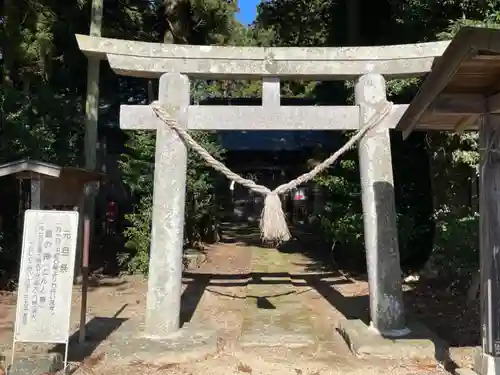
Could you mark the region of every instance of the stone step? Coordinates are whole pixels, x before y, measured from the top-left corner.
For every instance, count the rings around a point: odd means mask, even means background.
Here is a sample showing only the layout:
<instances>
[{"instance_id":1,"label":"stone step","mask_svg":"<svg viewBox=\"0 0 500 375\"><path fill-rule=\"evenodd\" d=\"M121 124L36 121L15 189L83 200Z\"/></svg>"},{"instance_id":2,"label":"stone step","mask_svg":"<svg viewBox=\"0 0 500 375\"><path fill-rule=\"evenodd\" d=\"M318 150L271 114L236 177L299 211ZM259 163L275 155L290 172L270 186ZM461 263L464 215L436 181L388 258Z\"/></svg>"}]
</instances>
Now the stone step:
<instances>
[{"instance_id":1,"label":"stone step","mask_svg":"<svg viewBox=\"0 0 500 375\"><path fill-rule=\"evenodd\" d=\"M272 310L266 310L255 308L248 308L243 322L242 333L240 339L240 346L247 347L278 346L292 348L315 345L315 337L312 324L305 309L300 309L297 312L297 306L290 304L287 309L280 306Z\"/></svg>"},{"instance_id":2,"label":"stone step","mask_svg":"<svg viewBox=\"0 0 500 375\"><path fill-rule=\"evenodd\" d=\"M58 353L46 353L48 354L26 355L18 355L15 359L12 367L8 369L9 375L43 374L53 374L64 369L64 365L63 356Z\"/></svg>"}]
</instances>

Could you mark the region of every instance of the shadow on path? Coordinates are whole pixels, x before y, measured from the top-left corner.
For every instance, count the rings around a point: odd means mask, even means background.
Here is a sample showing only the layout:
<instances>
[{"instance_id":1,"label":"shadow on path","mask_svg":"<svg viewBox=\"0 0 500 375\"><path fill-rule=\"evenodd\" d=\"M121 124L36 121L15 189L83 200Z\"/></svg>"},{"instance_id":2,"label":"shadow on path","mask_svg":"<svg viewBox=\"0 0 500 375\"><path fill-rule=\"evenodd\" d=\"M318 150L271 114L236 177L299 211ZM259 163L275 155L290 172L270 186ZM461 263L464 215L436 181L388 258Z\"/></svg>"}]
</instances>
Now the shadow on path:
<instances>
[{"instance_id":1,"label":"shadow on path","mask_svg":"<svg viewBox=\"0 0 500 375\"><path fill-rule=\"evenodd\" d=\"M280 272L249 272L237 274L219 273L185 272L183 276L187 287L183 299L190 302L185 316L191 318L205 290L226 297L238 299L255 298L258 308L272 310L276 308L268 298L280 297L280 294L258 295L260 296L248 295L244 297L225 292L219 288L230 287L245 287L252 284L261 285L282 285L305 286L313 289L348 320L360 320L368 325L370 320L369 313L369 296L364 293L360 295L347 296L341 293L335 286L355 283L358 281L348 277L340 271L332 270L332 264L328 264L320 259L314 259L312 253L318 253L314 243L296 238L278 249L281 253L301 253L314 261L310 263L305 261L302 265L290 263L290 267L302 266L306 271L302 273ZM227 228L224 243L237 243L263 248L259 231L254 225L247 223L239 223ZM436 360L447 365L450 361L448 347L430 333L419 337L412 335L400 340L427 339L434 343ZM296 294L300 291L289 291L285 294ZM212 286L217 287L216 291L208 289Z\"/></svg>"},{"instance_id":2,"label":"shadow on path","mask_svg":"<svg viewBox=\"0 0 500 375\"><path fill-rule=\"evenodd\" d=\"M98 346L103 342L124 323L127 319L118 317L125 309L129 305L125 304L111 317L93 317L85 326L85 342L80 344L79 340L80 330L78 330L70 336L68 343L68 361L75 362L81 362L90 357ZM58 353L64 356L65 350L65 344L58 344L49 352Z\"/></svg>"},{"instance_id":3,"label":"shadow on path","mask_svg":"<svg viewBox=\"0 0 500 375\"><path fill-rule=\"evenodd\" d=\"M185 283L188 285L184 294L193 286L194 294L200 300L204 290L211 286L224 287L247 286L252 284L257 285L283 285L308 286L314 289L334 307L338 310L348 319L361 319L368 322L368 296L345 297L332 286L339 285L348 284L352 282L343 278L339 273L331 272L320 274L294 274L286 272L252 272L245 274L203 274L191 272L184 272ZM265 298L278 297L282 295L304 293L302 292L294 291L263 296L256 296L248 295L244 297L223 293L224 292L209 290L211 292L229 297L242 299L247 298ZM190 309L196 309L196 305L191 305ZM193 302L197 299L194 297L190 300ZM335 277L339 277L338 279L330 280Z\"/></svg>"}]
</instances>

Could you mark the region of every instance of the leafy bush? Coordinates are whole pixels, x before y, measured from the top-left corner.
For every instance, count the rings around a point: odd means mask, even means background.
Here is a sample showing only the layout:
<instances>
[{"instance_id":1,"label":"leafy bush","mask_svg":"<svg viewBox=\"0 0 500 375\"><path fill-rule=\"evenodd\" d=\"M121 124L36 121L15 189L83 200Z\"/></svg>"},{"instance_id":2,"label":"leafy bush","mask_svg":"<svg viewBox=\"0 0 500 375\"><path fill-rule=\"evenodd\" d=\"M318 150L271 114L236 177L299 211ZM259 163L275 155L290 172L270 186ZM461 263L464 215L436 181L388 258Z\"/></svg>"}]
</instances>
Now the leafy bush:
<instances>
[{"instance_id":1,"label":"leafy bush","mask_svg":"<svg viewBox=\"0 0 500 375\"><path fill-rule=\"evenodd\" d=\"M155 140L153 135L143 132L134 132L127 143L128 153L124 155L121 164L125 182L129 187L136 201L133 212L127 215L126 218L130 224L124 233L126 240L126 252L118 255L120 264L127 267L129 272L146 274L148 270L152 211ZM189 150L188 155L186 200L184 236L185 240L185 246L198 246L201 242L215 240L214 232L218 232L220 205L215 193L216 181L222 177L214 172L197 154ZM223 151L219 146L213 133L207 132L196 132L191 135L199 143L215 158L220 159L223 155Z\"/></svg>"},{"instance_id":2,"label":"leafy bush","mask_svg":"<svg viewBox=\"0 0 500 375\"><path fill-rule=\"evenodd\" d=\"M433 267L440 269L444 272L453 273L457 275L477 269L479 256L478 245L479 213L472 210L459 216L448 207L445 206L436 211L435 216L437 230L435 240L435 246L432 258Z\"/></svg>"}]
</instances>

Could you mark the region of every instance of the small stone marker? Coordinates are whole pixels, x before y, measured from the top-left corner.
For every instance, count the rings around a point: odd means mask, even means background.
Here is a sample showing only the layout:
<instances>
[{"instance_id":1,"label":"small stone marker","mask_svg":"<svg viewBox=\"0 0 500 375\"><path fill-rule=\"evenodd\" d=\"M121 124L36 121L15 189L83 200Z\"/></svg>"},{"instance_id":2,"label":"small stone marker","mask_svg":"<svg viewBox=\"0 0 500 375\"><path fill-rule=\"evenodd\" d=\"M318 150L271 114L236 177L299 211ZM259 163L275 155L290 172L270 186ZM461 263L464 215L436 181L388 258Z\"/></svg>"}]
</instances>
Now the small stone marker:
<instances>
[{"instance_id":1,"label":"small stone marker","mask_svg":"<svg viewBox=\"0 0 500 375\"><path fill-rule=\"evenodd\" d=\"M16 316L12 355L13 363L16 342L35 343L66 343L65 368L67 360L67 347L69 334L71 305L78 227L78 211L69 211L27 210L25 214L19 282L16 312Z\"/></svg>"}]
</instances>

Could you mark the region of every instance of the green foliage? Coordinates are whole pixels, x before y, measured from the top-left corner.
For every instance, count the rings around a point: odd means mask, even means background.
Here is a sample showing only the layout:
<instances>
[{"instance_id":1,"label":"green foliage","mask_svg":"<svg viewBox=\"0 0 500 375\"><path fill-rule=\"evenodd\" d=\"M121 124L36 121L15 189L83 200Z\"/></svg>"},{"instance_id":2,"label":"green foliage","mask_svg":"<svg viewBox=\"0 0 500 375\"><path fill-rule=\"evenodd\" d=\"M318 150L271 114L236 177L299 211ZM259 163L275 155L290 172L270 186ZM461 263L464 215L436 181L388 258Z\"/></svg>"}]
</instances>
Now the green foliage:
<instances>
[{"instance_id":1,"label":"green foliage","mask_svg":"<svg viewBox=\"0 0 500 375\"><path fill-rule=\"evenodd\" d=\"M245 28L235 20L236 2L217 0L121 0L117 2L105 1L103 36L128 39L174 43L297 46L335 46L407 43L451 39L462 26L500 27L500 6L496 0L405 0L360 2L359 29L357 33L350 33L348 8L352 2L328 0L269 0L261 3L257 20L251 28ZM74 39L74 33L88 33L90 0L59 2L44 0L16 1L4 0L2 4L2 83L0 87L0 162L29 157L67 165L82 165L83 124L87 61L78 49ZM393 135L393 156L402 253L410 256L427 247L421 238L433 237L435 262L452 258L474 263L477 257L476 207L468 189L476 183L476 167L479 159L477 134L473 133L450 134L432 133L404 142ZM126 231L128 250L121 260L133 271L146 272L149 247L154 149L154 135L134 131L129 137L126 154L121 163L125 183L130 189L136 203L128 218L130 225ZM359 179L355 153L351 153L316 181L331 196L321 220L324 236L342 243L354 259L364 257ZM215 192L220 178L190 151L189 157L186 214L186 246L203 241L216 228L220 203ZM146 95L145 82L136 79L117 77L104 63L101 68L101 109L101 125L117 126L117 105L124 102L144 102ZM283 84L283 95L310 98L321 104L353 103L353 83L288 81ZM261 96L261 86L259 81L193 81L195 103L209 98ZM420 78L388 81L388 93L391 100L407 104L418 90ZM217 158L224 157L213 133L195 133L196 138ZM350 134L333 134L329 135L340 143ZM421 207L429 205L433 206L433 213ZM429 222L437 227L433 236ZM407 172L413 159L412 173Z\"/></svg>"},{"instance_id":2,"label":"green foliage","mask_svg":"<svg viewBox=\"0 0 500 375\"><path fill-rule=\"evenodd\" d=\"M217 182L225 178L216 172L203 161L195 152L191 152L188 162L187 183L187 198L185 230L187 243L191 245L208 240L216 238L218 233L218 227L222 219L221 215L222 209L220 197L216 194ZM194 132L193 136L209 153L217 159L223 161L224 152L221 148L214 133L206 132Z\"/></svg>"},{"instance_id":3,"label":"green foliage","mask_svg":"<svg viewBox=\"0 0 500 375\"><path fill-rule=\"evenodd\" d=\"M122 155L122 159L120 165L123 175L123 179L125 183L136 198L141 199L146 195L150 195L153 189L153 180L155 148L155 138L151 133L144 131L133 131L128 133L129 139L126 145L128 152Z\"/></svg>"},{"instance_id":4,"label":"green foliage","mask_svg":"<svg viewBox=\"0 0 500 375\"><path fill-rule=\"evenodd\" d=\"M478 266L479 250L478 227L479 223L478 204L478 193L464 196L464 189L473 190L477 183L477 167L479 163L479 141L477 132L463 132L461 133L441 133L428 136L428 152L433 164L434 192L436 231L432 261L436 268L446 269L453 272L467 273ZM481 13L484 18L480 19L473 19L463 18L450 22L449 26L437 35L440 40L449 40L463 27L477 27L500 28L498 16L500 9L494 6L494 2L487 1L487 7Z\"/></svg>"},{"instance_id":5,"label":"green foliage","mask_svg":"<svg viewBox=\"0 0 500 375\"><path fill-rule=\"evenodd\" d=\"M452 270L457 273L466 274L477 269L479 256L478 242L479 213L475 210L471 209L464 213L458 214L454 208L444 205L435 212L434 217L436 224L436 234L434 246L435 246L432 259L433 267L449 272Z\"/></svg>"},{"instance_id":6,"label":"green foliage","mask_svg":"<svg viewBox=\"0 0 500 375\"><path fill-rule=\"evenodd\" d=\"M479 161L477 133L450 134L434 132L403 142L396 135L392 136L394 169L400 243L403 262L423 263L413 255L420 253L429 255L433 250L433 263L438 264L438 259L449 259L453 256L463 262L477 263L477 230L473 230L477 214L473 201L478 198L468 191L476 181L475 169ZM348 4L343 2L314 0L290 2L283 0L270 0L262 3L254 29L269 30L270 44L283 46L312 45L316 46L356 44L361 45L409 43L451 39L462 26L489 27L498 28L500 9L498 1L486 0L481 2L450 0L444 1L402 0L392 1L376 0L369 3L363 2L360 8L363 13L358 20L360 26L356 35L351 35L347 32ZM332 241L339 241L351 258L361 259L364 254L358 173L355 156L344 156L342 161L330 169L327 175L316 178L316 183L326 188L330 196L321 221L324 235ZM344 89L334 84L297 82L285 88L290 95L311 97L318 101L338 104L353 103L353 92L354 82L346 82ZM389 99L397 103L409 103L419 88L421 78L391 80L387 83ZM342 143L348 135L331 134ZM463 237L464 230L469 237L464 242ZM415 160L426 159L424 164ZM376 18L371 10L378 12ZM455 257L455 251L462 253Z\"/></svg>"},{"instance_id":7,"label":"green foliage","mask_svg":"<svg viewBox=\"0 0 500 375\"><path fill-rule=\"evenodd\" d=\"M136 206L136 213L128 214L126 217L130 224L125 230L124 235L127 240L125 247L126 252L120 253L118 255L119 264L130 272L135 273L147 274L149 262L150 237L151 229L152 207L152 194L142 197Z\"/></svg>"},{"instance_id":8,"label":"green foliage","mask_svg":"<svg viewBox=\"0 0 500 375\"><path fill-rule=\"evenodd\" d=\"M59 163L65 165L78 163L81 158L81 153L82 117L75 107L76 102L58 93L54 93L50 86L45 85L38 88L37 92L29 96L14 88L4 87L0 88L0 111L5 114L2 129L2 135L0 139L0 161L9 161L25 157Z\"/></svg>"},{"instance_id":9,"label":"green foliage","mask_svg":"<svg viewBox=\"0 0 500 375\"><path fill-rule=\"evenodd\" d=\"M328 239L341 243L344 249L348 249L351 254L359 252L362 247L363 233L363 227L361 205L361 192L359 184L359 172L357 164L355 161L355 155L350 154L344 157L332 171L331 173L323 175L317 177L316 183L325 188L328 193L330 198L326 204L324 213L320 218L320 222L324 232Z\"/></svg>"},{"instance_id":10,"label":"green foliage","mask_svg":"<svg viewBox=\"0 0 500 375\"><path fill-rule=\"evenodd\" d=\"M119 255L119 260L122 265L126 265L129 271L135 273L146 273L148 268L151 226L154 166L155 136L146 132L135 132L130 132L127 146L128 152L124 155L120 164L123 174L124 181L131 191L137 203L133 213L126 215L130 225L125 231L126 247L127 252ZM221 178L194 152L189 149L188 156L186 201L184 234L185 232L185 246L197 246L200 242L209 240L217 230L221 219L219 213L221 212L215 191L217 179ZM222 161L223 151L218 144L214 134L207 132L193 132L191 136L214 157Z\"/></svg>"},{"instance_id":11,"label":"green foliage","mask_svg":"<svg viewBox=\"0 0 500 375\"><path fill-rule=\"evenodd\" d=\"M58 4L52 1L34 0L17 2L7 0L3 3L2 24L2 82L0 94L1 131L0 142L0 162L26 157L54 162L64 165L83 165L82 155L87 59L77 48L74 33L88 33L91 0L74 0ZM171 41L174 33L178 38L177 42L223 44L233 37L247 38L247 31L234 20L235 5L230 2L212 1L162 1L122 0L118 2L104 2L104 15L103 36L118 38L152 41ZM154 135L136 132L130 136L128 153L123 161L124 181L130 188L137 203L128 219L131 225L126 231L130 251L120 260L130 260L129 269L145 272L149 248L154 148ZM212 221L217 221L216 206L213 189L215 176L196 156L190 155L188 171L188 193L186 243L195 243L215 229ZM144 101L145 83L136 79L118 78L104 63L101 67L100 98L101 109L100 114L100 125L117 126L117 114L114 109L119 103ZM201 133L194 136L216 157L223 157L213 134Z\"/></svg>"},{"instance_id":12,"label":"green foliage","mask_svg":"<svg viewBox=\"0 0 500 375\"><path fill-rule=\"evenodd\" d=\"M158 37L169 43L212 44L225 44L231 41L245 45L250 39L248 32L233 18L236 8L233 2L180 0L156 3L156 13L160 15L158 19ZM127 265L130 272L147 273L149 254L153 186L155 137L149 133L131 132L127 146L128 151L123 157L121 167L126 185L130 188L136 202L133 213L126 216L131 226L125 231L127 253L120 255L120 262ZM189 150L188 155L186 202L184 236L185 234L185 246L197 246L202 242L216 239L220 222L221 203L219 198L215 193L217 182L221 177L205 164L196 153ZM194 81L193 86L193 98L196 103L208 97L216 97L237 91L248 91L246 83ZM214 157L221 160L223 156L223 151L218 144L216 134L208 132L196 132L191 135L199 143Z\"/></svg>"},{"instance_id":13,"label":"green foliage","mask_svg":"<svg viewBox=\"0 0 500 375\"><path fill-rule=\"evenodd\" d=\"M40 1L14 3L7 0L4 5L4 16L2 40L3 65L3 80L0 90L0 112L2 116L2 122L0 142L0 161L12 160L23 157L30 157L64 164L77 163L81 149L79 139L81 135L82 117L81 97L74 94L66 83L60 87L55 70L66 63L65 55L55 47L56 39L68 31L69 25L59 23L60 9Z\"/></svg>"}]
</instances>

